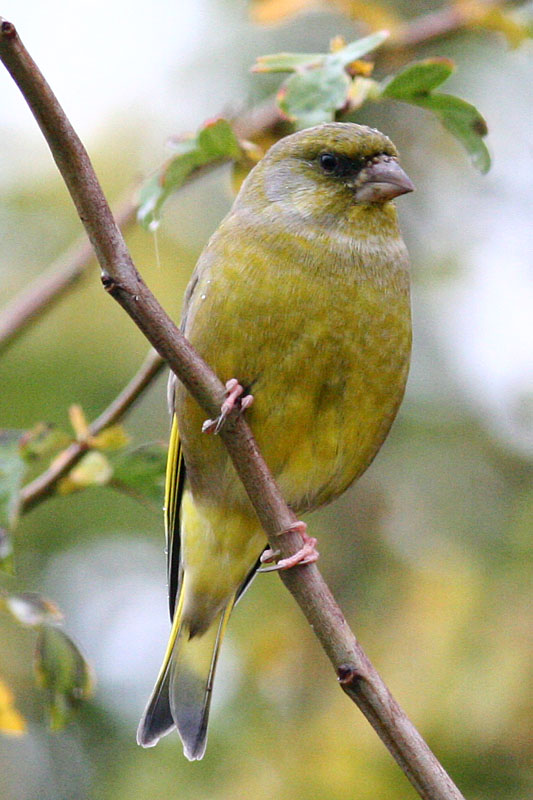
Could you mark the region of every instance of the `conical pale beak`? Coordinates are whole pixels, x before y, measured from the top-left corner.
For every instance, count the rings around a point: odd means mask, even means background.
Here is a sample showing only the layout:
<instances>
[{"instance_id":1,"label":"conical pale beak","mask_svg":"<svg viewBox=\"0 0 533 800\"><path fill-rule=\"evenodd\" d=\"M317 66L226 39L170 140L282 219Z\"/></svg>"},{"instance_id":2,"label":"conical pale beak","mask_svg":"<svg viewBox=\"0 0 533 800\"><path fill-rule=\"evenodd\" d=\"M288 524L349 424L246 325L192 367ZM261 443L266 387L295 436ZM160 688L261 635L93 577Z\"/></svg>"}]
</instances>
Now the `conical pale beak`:
<instances>
[{"instance_id":1,"label":"conical pale beak","mask_svg":"<svg viewBox=\"0 0 533 800\"><path fill-rule=\"evenodd\" d=\"M355 200L359 203L383 203L391 200L398 196L413 191L415 187L396 159L389 156L384 156L379 158L359 172L354 187Z\"/></svg>"}]
</instances>

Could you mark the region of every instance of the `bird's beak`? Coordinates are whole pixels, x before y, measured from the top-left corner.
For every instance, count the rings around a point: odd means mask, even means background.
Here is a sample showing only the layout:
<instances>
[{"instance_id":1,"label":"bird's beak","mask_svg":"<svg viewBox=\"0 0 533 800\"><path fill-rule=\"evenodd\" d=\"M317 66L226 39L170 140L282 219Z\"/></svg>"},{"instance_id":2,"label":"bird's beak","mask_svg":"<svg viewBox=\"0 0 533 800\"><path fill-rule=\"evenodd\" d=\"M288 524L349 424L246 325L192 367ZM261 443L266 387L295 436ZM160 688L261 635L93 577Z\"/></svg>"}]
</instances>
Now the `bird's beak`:
<instances>
[{"instance_id":1,"label":"bird's beak","mask_svg":"<svg viewBox=\"0 0 533 800\"><path fill-rule=\"evenodd\" d=\"M415 187L396 159L389 156L381 156L359 172L354 188L356 203L383 203L403 194L413 191Z\"/></svg>"}]
</instances>

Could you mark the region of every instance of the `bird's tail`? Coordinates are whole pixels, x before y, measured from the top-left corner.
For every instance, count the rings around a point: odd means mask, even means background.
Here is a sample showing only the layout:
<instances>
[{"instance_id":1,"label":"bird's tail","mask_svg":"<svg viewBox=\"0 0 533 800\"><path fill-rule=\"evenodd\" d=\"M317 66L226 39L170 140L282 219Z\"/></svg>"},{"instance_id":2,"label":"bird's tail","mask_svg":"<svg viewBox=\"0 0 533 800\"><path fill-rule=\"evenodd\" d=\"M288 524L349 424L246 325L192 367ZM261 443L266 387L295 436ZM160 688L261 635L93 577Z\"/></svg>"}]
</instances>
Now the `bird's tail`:
<instances>
[{"instance_id":1,"label":"bird's tail","mask_svg":"<svg viewBox=\"0 0 533 800\"><path fill-rule=\"evenodd\" d=\"M183 622L184 586L182 582L169 641L161 669L155 686L139 725L137 733L137 742L144 747L154 746L162 736L177 728L182 741L185 755L190 760L200 760L204 755L207 736L207 726L213 680L220 647L235 598L231 599L213 619L206 630L196 634L190 632L187 624Z\"/></svg>"}]
</instances>

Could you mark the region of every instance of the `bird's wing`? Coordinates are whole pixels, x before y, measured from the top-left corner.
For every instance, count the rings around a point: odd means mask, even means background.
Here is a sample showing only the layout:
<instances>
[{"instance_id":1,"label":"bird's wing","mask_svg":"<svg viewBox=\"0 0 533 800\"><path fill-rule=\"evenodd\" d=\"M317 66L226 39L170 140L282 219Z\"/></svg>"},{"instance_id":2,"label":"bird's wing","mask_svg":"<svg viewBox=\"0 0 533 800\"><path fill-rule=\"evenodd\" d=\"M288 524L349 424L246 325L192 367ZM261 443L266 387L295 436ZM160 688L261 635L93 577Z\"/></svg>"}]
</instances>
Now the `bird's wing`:
<instances>
[{"instance_id":1,"label":"bird's wing","mask_svg":"<svg viewBox=\"0 0 533 800\"><path fill-rule=\"evenodd\" d=\"M182 569L180 562L180 511L186 476L186 470L176 417L173 413L167 460L165 495L165 521L167 560L167 574L169 607L171 622L174 616L175 607L180 585ZM240 598L251 582L257 570L262 565L260 559L258 559L239 588L236 595L236 601Z\"/></svg>"},{"instance_id":2,"label":"bird's wing","mask_svg":"<svg viewBox=\"0 0 533 800\"><path fill-rule=\"evenodd\" d=\"M173 619L181 572L180 561L180 510L186 473L176 416L173 414L167 461L165 492L165 522L167 557L167 571L169 606L171 620Z\"/></svg>"},{"instance_id":3,"label":"bird's wing","mask_svg":"<svg viewBox=\"0 0 533 800\"><path fill-rule=\"evenodd\" d=\"M167 571L169 606L171 620L173 619L182 575L182 567L180 563L180 510L186 479L186 470L175 411L175 393L177 378L171 371L168 386L168 405L172 420L172 424L167 461L165 493L165 523L167 550ZM195 291L206 266L200 257L185 293L180 330L185 333L188 315L195 296ZM258 559L237 591L236 600L240 598L249 585L262 562Z\"/></svg>"},{"instance_id":4,"label":"bird's wing","mask_svg":"<svg viewBox=\"0 0 533 800\"><path fill-rule=\"evenodd\" d=\"M173 619L180 585L182 569L180 562L180 511L186 476L186 470L175 411L175 394L177 377L170 371L167 393L168 406L172 421L171 431L167 458L164 513L166 538L167 566L167 576L169 607L171 622ZM185 293L180 330L185 331L187 316L193 295L198 283L200 274L200 264L197 264Z\"/></svg>"}]
</instances>

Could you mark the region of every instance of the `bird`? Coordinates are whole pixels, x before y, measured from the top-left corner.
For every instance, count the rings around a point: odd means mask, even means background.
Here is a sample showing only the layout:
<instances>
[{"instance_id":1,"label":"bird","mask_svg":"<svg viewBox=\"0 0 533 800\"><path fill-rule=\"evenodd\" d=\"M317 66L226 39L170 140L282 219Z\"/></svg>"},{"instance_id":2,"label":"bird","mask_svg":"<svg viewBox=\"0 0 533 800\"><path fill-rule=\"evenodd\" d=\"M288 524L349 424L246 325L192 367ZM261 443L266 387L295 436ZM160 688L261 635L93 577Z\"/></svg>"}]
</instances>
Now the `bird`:
<instances>
[{"instance_id":1,"label":"bird","mask_svg":"<svg viewBox=\"0 0 533 800\"><path fill-rule=\"evenodd\" d=\"M171 422L165 493L165 517L171 633L162 666L137 732L137 742L147 748L176 728L188 760L200 760L205 752L210 701L218 655L231 611L264 561L276 561L277 553L267 548L266 537L223 444L216 435L229 410L239 403L265 460L290 508L300 516L337 498L367 469L384 441L403 398L410 358L411 336L409 262L393 199L414 189L389 138L373 128L348 122L331 122L300 130L277 141L246 177L232 207L201 253L185 294L181 329L197 351L226 385L227 397L218 419L205 421L200 407L172 374L168 385ZM295 527L304 537L304 546L292 559L273 564L273 568L303 568L317 558L316 543L300 520Z\"/></svg>"}]
</instances>

